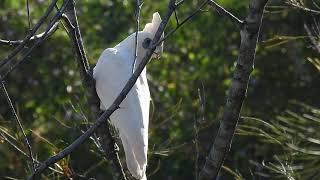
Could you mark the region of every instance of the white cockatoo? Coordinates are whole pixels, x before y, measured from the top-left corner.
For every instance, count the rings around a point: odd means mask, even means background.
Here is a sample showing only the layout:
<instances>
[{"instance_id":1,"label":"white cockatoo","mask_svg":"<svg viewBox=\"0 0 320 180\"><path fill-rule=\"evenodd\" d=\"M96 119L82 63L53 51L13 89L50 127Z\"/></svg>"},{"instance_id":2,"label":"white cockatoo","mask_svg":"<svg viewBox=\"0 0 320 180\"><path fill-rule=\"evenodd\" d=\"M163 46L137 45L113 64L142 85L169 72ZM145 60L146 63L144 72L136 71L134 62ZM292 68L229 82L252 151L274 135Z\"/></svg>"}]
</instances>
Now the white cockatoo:
<instances>
[{"instance_id":1,"label":"white cockatoo","mask_svg":"<svg viewBox=\"0 0 320 180\"><path fill-rule=\"evenodd\" d=\"M121 107L110 116L111 123L118 129L123 146L125 154L127 166L132 175L138 179L146 180L147 153L148 149L148 137L149 115L150 94L146 74L146 69L145 67L135 84L119 107ZM113 102L131 76L132 72L133 62L135 58L135 42L136 33L133 33L113 48L109 48L103 51L94 69L93 75L96 82L96 90L101 102L99 107L103 110L106 110ZM161 22L161 17L156 11L153 15L152 22L147 24L143 30L138 32L136 66L137 68L145 55L150 44ZM163 44L160 44L156 49L152 57L159 57L163 50Z\"/></svg>"}]
</instances>

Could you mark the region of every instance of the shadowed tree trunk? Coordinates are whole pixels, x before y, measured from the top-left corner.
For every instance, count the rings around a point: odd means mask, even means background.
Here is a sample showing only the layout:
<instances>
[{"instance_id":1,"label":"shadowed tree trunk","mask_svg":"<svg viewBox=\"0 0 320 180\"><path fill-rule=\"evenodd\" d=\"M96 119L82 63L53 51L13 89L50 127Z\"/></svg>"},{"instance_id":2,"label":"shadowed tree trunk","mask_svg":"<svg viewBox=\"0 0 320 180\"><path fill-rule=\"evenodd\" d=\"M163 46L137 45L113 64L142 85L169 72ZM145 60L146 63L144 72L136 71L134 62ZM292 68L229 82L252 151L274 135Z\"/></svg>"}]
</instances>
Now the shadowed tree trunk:
<instances>
[{"instance_id":1,"label":"shadowed tree trunk","mask_svg":"<svg viewBox=\"0 0 320 180\"><path fill-rule=\"evenodd\" d=\"M240 33L241 37L240 52L238 57L236 66L231 86L228 93L227 100L226 104L225 104L223 116L220 122L219 130L212 147L207 158L204 166L201 171L199 175L199 180L209 180L216 179L223 163L231 147L232 141L234 134L238 121L240 114L241 108L246 95L249 79L251 73L253 69L254 63L256 46L263 14L264 8L268 0L251 0L249 6L249 13L244 22L241 28Z\"/></svg>"}]
</instances>

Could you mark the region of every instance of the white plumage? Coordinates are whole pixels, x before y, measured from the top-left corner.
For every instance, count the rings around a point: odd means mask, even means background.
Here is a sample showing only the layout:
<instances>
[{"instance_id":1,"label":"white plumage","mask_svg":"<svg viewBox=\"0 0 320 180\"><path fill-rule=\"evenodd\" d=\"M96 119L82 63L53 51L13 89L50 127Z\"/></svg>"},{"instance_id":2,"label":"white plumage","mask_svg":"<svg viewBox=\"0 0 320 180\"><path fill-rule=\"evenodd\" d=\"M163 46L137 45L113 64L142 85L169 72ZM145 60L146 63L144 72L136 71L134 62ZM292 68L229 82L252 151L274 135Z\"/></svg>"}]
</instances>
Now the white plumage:
<instances>
[{"instance_id":1,"label":"white plumage","mask_svg":"<svg viewBox=\"0 0 320 180\"><path fill-rule=\"evenodd\" d=\"M150 100L150 94L146 74L146 67L142 72L137 81L124 100L120 105L120 109L116 110L110 117L112 124L118 129L125 153L127 166L132 175L136 178L146 180L146 174L148 143L149 110ZM105 110L111 105L126 83L132 74L132 68L135 52L135 33L133 33L113 48L106 49L101 55L94 69L93 75L96 81L96 90L101 102L99 107L103 110ZM143 30L138 32L138 40L136 66L137 67L148 50L143 47L143 43L150 43L154 36L161 22L160 14L154 12L152 22L147 24ZM163 43L155 49L155 55L159 56L163 49Z\"/></svg>"}]
</instances>

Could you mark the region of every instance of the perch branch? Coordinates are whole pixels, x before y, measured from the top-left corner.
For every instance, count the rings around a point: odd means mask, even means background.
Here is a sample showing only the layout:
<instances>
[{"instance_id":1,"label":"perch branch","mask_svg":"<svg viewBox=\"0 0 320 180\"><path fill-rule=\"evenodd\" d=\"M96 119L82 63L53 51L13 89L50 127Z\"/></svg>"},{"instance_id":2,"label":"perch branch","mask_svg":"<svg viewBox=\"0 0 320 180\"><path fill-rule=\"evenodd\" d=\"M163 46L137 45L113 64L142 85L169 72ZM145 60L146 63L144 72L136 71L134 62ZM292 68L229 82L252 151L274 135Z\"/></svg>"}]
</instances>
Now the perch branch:
<instances>
[{"instance_id":1,"label":"perch branch","mask_svg":"<svg viewBox=\"0 0 320 180\"><path fill-rule=\"evenodd\" d=\"M26 148L27 146L28 151L32 166L32 170L35 171L36 166L34 157L33 156L32 149L28 139L24 131L23 127L19 118L13 105L10 97L6 89L5 85L3 81L1 81L1 87L3 91L3 93L5 97L13 115L24 138L25 144Z\"/></svg>"},{"instance_id":2,"label":"perch branch","mask_svg":"<svg viewBox=\"0 0 320 180\"><path fill-rule=\"evenodd\" d=\"M40 165L36 170L28 179L32 179L39 178L39 175L51 165L57 162L69 154L91 136L98 127L105 123L106 119L116 110L118 109L121 102L122 102L133 86L151 57L156 47L154 46L160 39L166 25L175 8L175 0L170 0L166 14L163 19L152 41L152 48L149 49L134 73L133 74L128 81L125 86L109 108L101 115L91 127L71 144L63 150L54 156L51 157L42 163Z\"/></svg>"},{"instance_id":3,"label":"perch branch","mask_svg":"<svg viewBox=\"0 0 320 180\"><path fill-rule=\"evenodd\" d=\"M220 126L213 145L208 155L204 166L201 171L199 175L199 180L209 180L216 179L223 163L231 147L232 141L234 134L238 121L241 109L243 102L246 96L249 78L253 68L255 56L255 51L259 33L261 23L263 15L264 8L268 0L250 0L249 9L249 13L244 23L243 27L240 31L241 38L240 51L237 61L237 63L233 77L232 83L227 96L227 100L224 109L223 116L220 122Z\"/></svg>"}]
</instances>

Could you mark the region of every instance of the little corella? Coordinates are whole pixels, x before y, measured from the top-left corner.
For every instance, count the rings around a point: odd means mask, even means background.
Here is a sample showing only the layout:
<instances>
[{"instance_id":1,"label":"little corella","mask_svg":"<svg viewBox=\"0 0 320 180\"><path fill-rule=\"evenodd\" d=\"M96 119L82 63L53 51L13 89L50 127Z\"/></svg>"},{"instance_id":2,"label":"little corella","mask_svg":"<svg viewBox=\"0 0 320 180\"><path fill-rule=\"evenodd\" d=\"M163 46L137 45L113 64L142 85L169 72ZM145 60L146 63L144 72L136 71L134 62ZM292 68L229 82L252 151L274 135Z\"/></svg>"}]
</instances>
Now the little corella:
<instances>
[{"instance_id":1,"label":"little corella","mask_svg":"<svg viewBox=\"0 0 320 180\"><path fill-rule=\"evenodd\" d=\"M118 130L123 146L125 154L127 166L132 175L136 178L146 180L146 174L148 143L149 109L150 101L150 95L146 73L146 67L142 72L131 90L115 112L110 117L111 122ZM136 33L133 33L113 48L105 49L101 55L94 69L93 75L96 82L96 90L101 102L99 107L103 110L105 110L111 105L126 83L132 74L133 63L135 59L135 48L137 46L136 68L138 66L145 55L152 40L161 22L161 17L156 11L153 15L152 22L147 24L143 30L138 32L138 42L136 46ZM152 57L159 57L163 50L163 44L159 44L156 48Z\"/></svg>"}]
</instances>

